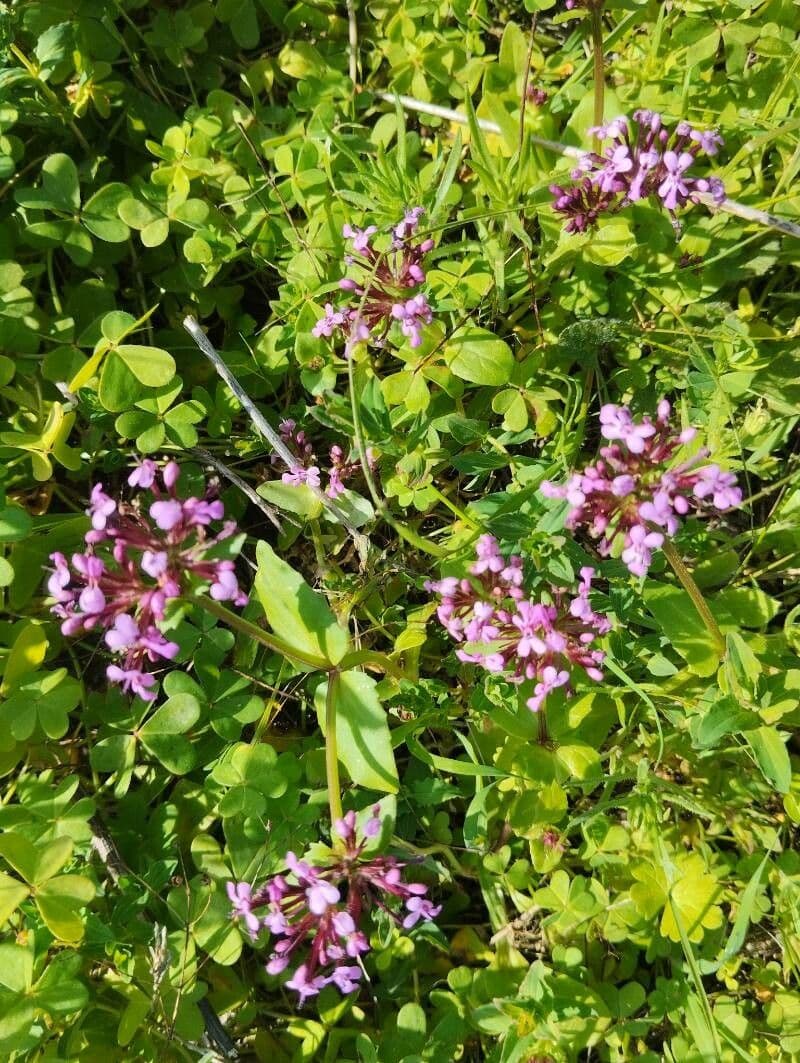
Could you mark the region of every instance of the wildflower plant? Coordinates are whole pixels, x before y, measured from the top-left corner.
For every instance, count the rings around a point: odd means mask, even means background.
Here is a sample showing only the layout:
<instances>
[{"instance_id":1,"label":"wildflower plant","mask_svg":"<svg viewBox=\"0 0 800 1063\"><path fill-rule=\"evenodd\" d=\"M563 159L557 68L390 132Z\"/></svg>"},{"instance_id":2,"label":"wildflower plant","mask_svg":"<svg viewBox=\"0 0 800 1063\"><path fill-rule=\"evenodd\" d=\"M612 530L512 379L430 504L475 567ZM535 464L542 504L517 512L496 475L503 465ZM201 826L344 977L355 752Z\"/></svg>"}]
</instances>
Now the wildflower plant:
<instances>
[{"instance_id":1,"label":"wildflower plant","mask_svg":"<svg viewBox=\"0 0 800 1063\"><path fill-rule=\"evenodd\" d=\"M334 845L329 851L320 846L300 860L292 851L285 855L286 874L278 874L255 888L247 882L228 882L227 889L233 918L241 919L253 942L265 930L275 942L265 968L269 975L284 975L285 986L297 993L300 1006L329 984L345 995L359 990L362 978L364 957L369 951L370 911L383 911L401 930L410 930L418 923L434 919L442 909L427 898L428 886L405 878L410 865L390 855L385 856L366 851L369 843L381 833L380 805L375 806L363 826L363 833L359 838L356 813L351 810L333 823Z\"/></svg>"},{"instance_id":2,"label":"wildflower plant","mask_svg":"<svg viewBox=\"0 0 800 1063\"><path fill-rule=\"evenodd\" d=\"M347 223L343 228L343 234L350 244L344 261L346 270L352 275L343 276L339 282L340 289L349 295L350 303L334 305L327 302L324 315L313 328L313 334L318 337L344 336L345 342L345 356L349 356L355 346L366 341L377 348L384 345L391 326L396 323L412 348L420 346L424 326L433 320L433 314L425 293L420 290L426 279L423 264L425 256L434 246L431 237L420 239L417 233L425 208L417 206L407 209L402 219L390 230L388 248L376 247L377 226L369 226L361 230Z\"/></svg>"},{"instance_id":3,"label":"wildflower plant","mask_svg":"<svg viewBox=\"0 0 800 1063\"><path fill-rule=\"evenodd\" d=\"M698 430L692 426L678 431L671 426L671 404L665 399L659 403L655 421L648 414L636 422L628 407L605 403L599 413L600 433L609 443L600 449L598 461L571 475L563 485L544 480L540 489L546 498L565 499L570 505L565 524L570 530L585 529L592 539L597 540L600 556L619 556L634 576L646 576L654 553L679 531L683 518L692 513L702 515L726 512L741 505L742 495L734 473L724 470L716 463L707 461L711 452L704 446L687 455L686 448L695 438Z\"/></svg>"},{"instance_id":4,"label":"wildflower plant","mask_svg":"<svg viewBox=\"0 0 800 1063\"><path fill-rule=\"evenodd\" d=\"M461 662L476 664L492 674L503 675L515 684L527 682L535 684L526 704L534 714L541 710L549 693L558 688L571 693L573 673L584 674L593 681L602 681L605 652L597 646L597 641L611 630L611 621L593 610L589 598L595 571L589 566L582 569L577 593L571 597L560 588L550 587L537 599L523 591L524 574L521 556L513 555L505 560L493 535L482 535L477 544L477 560L470 566L468 578L446 577L442 580L426 582L426 589L440 597L436 615L447 632L459 645L456 654Z\"/></svg>"},{"instance_id":5,"label":"wildflower plant","mask_svg":"<svg viewBox=\"0 0 800 1063\"><path fill-rule=\"evenodd\" d=\"M157 679L151 667L175 659L180 647L163 635L159 627L165 620L170 603L198 593L208 593L214 601L245 605L248 597L239 587L233 558L221 555L235 553L241 544L235 521L224 521L224 505L216 496L217 484L209 481L202 496L179 497L180 466L172 460L162 468L148 457L135 468L127 480L134 493L128 500L108 495L101 483L94 484L87 512L92 525L85 535L85 550L68 558L61 551L51 554L53 569L48 581L54 615L59 618L63 635L72 636L101 631L106 647L120 662L107 665L107 679L146 701L155 700ZM221 525L214 534L212 525Z\"/></svg>"},{"instance_id":6,"label":"wildflower plant","mask_svg":"<svg viewBox=\"0 0 800 1063\"><path fill-rule=\"evenodd\" d=\"M305 430L299 429L293 419L285 419L279 423L279 434L291 452L297 455L297 460L281 477L283 483L293 486L305 484L319 488L322 483L322 476L312 444L308 440ZM329 451L329 464L326 470L328 482L325 487L325 493L330 499L335 499L344 493L346 481L350 480L361 468L361 462L356 458L348 459L342 447L338 444L331 444ZM375 466L375 457L372 448L367 447L365 452L369 469ZM279 464L280 460L277 455L273 455L273 464Z\"/></svg>"},{"instance_id":7,"label":"wildflower plant","mask_svg":"<svg viewBox=\"0 0 800 1063\"><path fill-rule=\"evenodd\" d=\"M717 131L699 129L682 120L671 130L667 129L660 114L647 110L636 110L631 120L623 116L589 130L605 148L585 153L571 172L573 183L569 185L552 184L550 189L554 197L554 210L566 219L565 231L572 233L583 233L596 226L602 216L613 215L629 204L649 199L661 205L675 222L677 211L691 202L698 202L700 194L708 194L717 205L725 200L724 184L718 177L699 175L691 171L702 157L714 158L723 142Z\"/></svg>"}]
</instances>

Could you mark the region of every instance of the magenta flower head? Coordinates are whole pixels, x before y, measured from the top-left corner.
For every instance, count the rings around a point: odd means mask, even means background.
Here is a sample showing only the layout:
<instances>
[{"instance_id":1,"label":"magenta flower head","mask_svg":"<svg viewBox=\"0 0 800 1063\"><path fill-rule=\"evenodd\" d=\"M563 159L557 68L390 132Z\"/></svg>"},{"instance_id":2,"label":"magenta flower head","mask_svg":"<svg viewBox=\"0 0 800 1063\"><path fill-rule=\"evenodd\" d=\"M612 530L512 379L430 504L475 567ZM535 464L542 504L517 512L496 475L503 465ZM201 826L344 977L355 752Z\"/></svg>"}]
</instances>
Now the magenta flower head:
<instances>
[{"instance_id":1,"label":"magenta flower head","mask_svg":"<svg viewBox=\"0 0 800 1063\"><path fill-rule=\"evenodd\" d=\"M174 659L180 647L163 635L158 626L164 619L167 603L188 593L205 589L214 600L243 605L248 600L239 588L232 560L215 558L213 549L236 533L235 523L226 521L216 535L209 534L208 526L223 519L224 509L211 484L202 497L179 498L176 491L181 468L171 461L161 471L154 461L146 458L131 474L127 483L139 492L128 502L108 496L100 483L92 488L88 513L92 525L85 537L86 549L69 560L58 551L50 556L54 567L46 585L54 603L50 609L61 621L62 634L72 636L96 629L103 630L106 646L119 660L107 666L107 679L149 702L155 699L156 678L149 669L153 664Z\"/></svg>"},{"instance_id":2,"label":"magenta flower head","mask_svg":"<svg viewBox=\"0 0 800 1063\"><path fill-rule=\"evenodd\" d=\"M322 473L311 443L303 430L298 430L295 420L287 419L280 423L279 432L288 449L296 456L296 460L281 476L282 482L294 486L305 484L318 489L322 482ZM346 490L344 483L361 470L361 462L356 458L346 459L343 448L335 444L329 448L330 465L327 470L328 480L325 492L330 498L336 498ZM366 455L369 468L374 468L375 458L371 448L366 448ZM282 465L281 458L274 454L271 459L273 464Z\"/></svg>"},{"instance_id":3,"label":"magenta flower head","mask_svg":"<svg viewBox=\"0 0 800 1063\"><path fill-rule=\"evenodd\" d=\"M522 561L515 555L505 560L493 535L484 535L477 542L477 559L470 568L470 576L460 579L453 577L425 584L426 589L441 596L436 615L451 637L461 645L456 653L460 660L478 665L491 673L506 676L513 684L531 680L535 686L526 704L534 712L539 711L548 694L560 686L570 693L573 672L580 669L593 681L603 680L601 666L605 654L594 644L612 628L609 619L594 612L589 600L594 570L588 566L581 570L581 580L574 598L553 586L541 601L524 595Z\"/></svg>"},{"instance_id":4,"label":"magenta flower head","mask_svg":"<svg viewBox=\"0 0 800 1063\"><path fill-rule=\"evenodd\" d=\"M566 232L584 232L595 226L602 215L615 213L630 203L649 198L661 204L675 221L675 211L692 202L698 202L700 193L710 193L716 203L723 202L726 194L719 178L699 176L691 172L701 155L714 156L723 142L717 132L694 129L688 122L680 122L672 132L667 131L659 114L639 109L630 120L623 116L589 132L608 144L602 153L586 152L571 174L574 184L564 186L553 184L550 189L554 197L553 209L567 219Z\"/></svg>"},{"instance_id":5,"label":"magenta flower head","mask_svg":"<svg viewBox=\"0 0 800 1063\"><path fill-rule=\"evenodd\" d=\"M406 211L403 218L386 234L390 241L388 249L380 251L373 247L372 237L378 233L374 225L361 230L347 224L343 228L343 234L350 242L350 252L345 257L346 266L351 268L355 276L342 277L339 284L341 290L349 294L349 301L339 307L327 302L324 315L313 328L313 336L330 338L340 333L344 336L346 357L362 341L382 347L392 324L395 320L413 348L421 345L423 326L431 323L433 316L425 294L417 289L426 282L422 264L424 257L433 247L432 239L419 240L416 234L425 209L416 205Z\"/></svg>"},{"instance_id":6,"label":"magenta flower head","mask_svg":"<svg viewBox=\"0 0 800 1063\"><path fill-rule=\"evenodd\" d=\"M299 859L292 851L286 854L287 875L278 874L254 891L248 883L227 883L232 917L242 920L252 940L265 928L276 941L265 968L269 974L290 973L284 984L298 994L301 1005L328 985L334 985L344 996L359 989L362 971L361 957L371 950L365 930L370 909L377 908L390 916L397 925L408 931L419 922L435 919L441 909L428 899L426 885L404 880L407 864L391 856L369 855L365 852L369 840L381 831L380 806L376 805L364 826L362 838L357 835L357 815L351 811L332 825L338 844L323 857Z\"/></svg>"},{"instance_id":7,"label":"magenta flower head","mask_svg":"<svg viewBox=\"0 0 800 1063\"><path fill-rule=\"evenodd\" d=\"M636 422L628 408L607 404L600 410L600 431L609 444L600 449L600 458L581 472L572 473L565 484L559 486L545 480L540 489L544 497L566 499L570 507L565 526L571 529L585 528L592 538L599 540L599 552L604 556L620 556L633 575L646 576L654 552L679 530L682 518L690 513L724 512L740 505L743 497L734 474L705 461L710 452L704 447L682 461L678 454L697 435L694 427L677 432L670 427L670 402L660 401L655 422L648 415Z\"/></svg>"}]
</instances>

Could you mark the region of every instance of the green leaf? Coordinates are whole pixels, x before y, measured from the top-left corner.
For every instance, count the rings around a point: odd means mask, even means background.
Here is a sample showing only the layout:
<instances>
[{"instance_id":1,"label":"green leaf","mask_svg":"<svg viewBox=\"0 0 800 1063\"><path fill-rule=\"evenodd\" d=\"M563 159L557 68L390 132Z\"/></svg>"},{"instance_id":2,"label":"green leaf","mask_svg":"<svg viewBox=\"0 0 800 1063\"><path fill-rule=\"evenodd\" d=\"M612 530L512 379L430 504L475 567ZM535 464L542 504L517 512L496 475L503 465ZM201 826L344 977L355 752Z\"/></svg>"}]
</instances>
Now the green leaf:
<instances>
[{"instance_id":1,"label":"green leaf","mask_svg":"<svg viewBox=\"0 0 800 1063\"><path fill-rule=\"evenodd\" d=\"M103 407L110 412L118 412L129 409L143 394L144 389L135 376L120 357L114 351L110 351L104 361L99 387L98 396Z\"/></svg>"},{"instance_id":2,"label":"green leaf","mask_svg":"<svg viewBox=\"0 0 800 1063\"><path fill-rule=\"evenodd\" d=\"M391 793L398 792L398 779L387 716L378 696L375 681L363 672L348 671L338 677L335 693L336 719L336 735L339 758L346 768L353 782L370 789ZM324 682L315 690L315 704L321 728L325 732L328 683Z\"/></svg>"},{"instance_id":3,"label":"green leaf","mask_svg":"<svg viewBox=\"0 0 800 1063\"><path fill-rule=\"evenodd\" d=\"M33 948L10 943L0 944L0 983L16 993L27 993L32 984L33 974ZM0 916L0 924L5 920Z\"/></svg>"},{"instance_id":4,"label":"green leaf","mask_svg":"<svg viewBox=\"0 0 800 1063\"><path fill-rule=\"evenodd\" d=\"M29 888L18 880L3 872L0 872L0 927L4 924L22 901L30 894Z\"/></svg>"},{"instance_id":5,"label":"green leaf","mask_svg":"<svg viewBox=\"0 0 800 1063\"><path fill-rule=\"evenodd\" d=\"M135 764L136 752L136 740L132 734L121 734L112 736L103 739L91 747L89 756L91 765L97 772L112 773L119 773L130 771Z\"/></svg>"},{"instance_id":6,"label":"green leaf","mask_svg":"<svg viewBox=\"0 0 800 1063\"><path fill-rule=\"evenodd\" d=\"M259 495L279 508L310 519L318 519L323 509L322 503L306 484L295 485L287 484L277 480L264 482L255 489Z\"/></svg>"},{"instance_id":7,"label":"green leaf","mask_svg":"<svg viewBox=\"0 0 800 1063\"><path fill-rule=\"evenodd\" d=\"M221 784L230 787L248 787L269 798L278 798L286 792L287 781L281 770L277 768L277 756L273 748L265 744L251 745L244 743L238 743L225 753L212 772L212 777Z\"/></svg>"},{"instance_id":8,"label":"green leaf","mask_svg":"<svg viewBox=\"0 0 800 1063\"><path fill-rule=\"evenodd\" d=\"M207 265L213 261L213 253L211 248L207 241L200 236L194 235L186 240L183 246L183 253L188 262L195 264L202 264Z\"/></svg>"},{"instance_id":9,"label":"green leaf","mask_svg":"<svg viewBox=\"0 0 800 1063\"><path fill-rule=\"evenodd\" d=\"M597 750L588 745L580 743L570 743L572 744L559 745L556 750L556 758L566 769L571 776L581 781L589 781L599 778L601 774L601 765L600 756Z\"/></svg>"},{"instance_id":10,"label":"green leaf","mask_svg":"<svg viewBox=\"0 0 800 1063\"><path fill-rule=\"evenodd\" d=\"M278 556L267 543L260 541L257 546L256 554L258 566L254 585L269 624L278 636L303 654L320 660L321 665L336 665L350 649L349 635L338 623L323 597L309 587L300 575Z\"/></svg>"},{"instance_id":11,"label":"green leaf","mask_svg":"<svg viewBox=\"0 0 800 1063\"><path fill-rule=\"evenodd\" d=\"M52 739L62 738L68 728L68 715L80 701L81 692L80 683L66 675L65 668L51 673L37 674L28 677L16 687L8 700L0 704L0 716L9 718L11 734L19 741L25 741L31 736L38 720L45 734Z\"/></svg>"},{"instance_id":12,"label":"green leaf","mask_svg":"<svg viewBox=\"0 0 800 1063\"><path fill-rule=\"evenodd\" d=\"M29 534L33 525L32 519L26 510L16 504L10 504L0 508L0 541L7 542L16 542L26 538Z\"/></svg>"},{"instance_id":13,"label":"green leaf","mask_svg":"<svg viewBox=\"0 0 800 1063\"><path fill-rule=\"evenodd\" d=\"M460 328L454 333L445 346L444 355L452 372L460 378L477 384L489 386L502 386L510 381L515 363L510 347L488 330L469 325Z\"/></svg>"},{"instance_id":14,"label":"green leaf","mask_svg":"<svg viewBox=\"0 0 800 1063\"><path fill-rule=\"evenodd\" d=\"M48 208L74 214L80 209L80 193L77 166L67 154L58 153L49 156L44 162L42 168L42 181L40 190L19 190L15 198L21 205L39 208Z\"/></svg>"},{"instance_id":15,"label":"green leaf","mask_svg":"<svg viewBox=\"0 0 800 1063\"><path fill-rule=\"evenodd\" d=\"M84 932L84 922L77 911L94 899L96 891L93 883L88 878L78 875L63 875L52 879L36 890L35 901L43 920L56 938L69 942L80 941Z\"/></svg>"},{"instance_id":16,"label":"green leaf","mask_svg":"<svg viewBox=\"0 0 800 1063\"><path fill-rule=\"evenodd\" d=\"M37 1006L50 1014L66 1014L79 1011L88 1003L89 995L87 988L76 976L81 971L83 964L82 958L78 953L65 951L57 954L49 960L42 976L36 984L33 993Z\"/></svg>"},{"instance_id":17,"label":"green leaf","mask_svg":"<svg viewBox=\"0 0 800 1063\"><path fill-rule=\"evenodd\" d=\"M159 348L149 346L125 344L118 346L115 350L117 355L125 364L139 381L149 387L160 387L169 383L175 375L175 361L169 353Z\"/></svg>"},{"instance_id":18,"label":"green leaf","mask_svg":"<svg viewBox=\"0 0 800 1063\"><path fill-rule=\"evenodd\" d=\"M792 772L791 764L785 741L775 727L765 726L747 733L747 741L759 767L766 780L780 793L785 794L790 791Z\"/></svg>"},{"instance_id":19,"label":"green leaf","mask_svg":"<svg viewBox=\"0 0 800 1063\"><path fill-rule=\"evenodd\" d=\"M741 709L733 697L724 697L712 705L710 709L701 716L692 719L690 727L695 748L701 749L714 748L727 734L737 734L759 727L761 721L757 713Z\"/></svg>"},{"instance_id":20,"label":"green leaf","mask_svg":"<svg viewBox=\"0 0 800 1063\"><path fill-rule=\"evenodd\" d=\"M18 684L23 677L34 671L42 663L49 644L43 626L30 620L24 626L15 640L8 655L3 676L2 689L4 693Z\"/></svg>"},{"instance_id":21,"label":"green leaf","mask_svg":"<svg viewBox=\"0 0 800 1063\"><path fill-rule=\"evenodd\" d=\"M719 655L713 639L697 612L689 595L679 587L648 582L644 585L643 595L645 603L674 649L686 660L690 670L696 674L704 677L714 675L719 665Z\"/></svg>"},{"instance_id":22,"label":"green leaf","mask_svg":"<svg viewBox=\"0 0 800 1063\"><path fill-rule=\"evenodd\" d=\"M89 231L103 241L111 243L121 243L128 239L131 229L118 217L118 207L130 194L128 187L120 182L114 182L103 187L86 202L81 215L83 223Z\"/></svg>"},{"instance_id":23,"label":"green leaf","mask_svg":"<svg viewBox=\"0 0 800 1063\"><path fill-rule=\"evenodd\" d=\"M22 876L29 884L37 886L54 876L69 859L73 850L72 840L68 838L58 838L39 849L32 841L18 833L9 831L0 836L0 854L18 874Z\"/></svg>"},{"instance_id":24,"label":"green leaf","mask_svg":"<svg viewBox=\"0 0 800 1063\"><path fill-rule=\"evenodd\" d=\"M196 765L196 752L191 742L183 735L199 721L201 713L200 704L192 694L180 693L167 700L139 730L139 736L143 745L172 773L178 775L186 774Z\"/></svg>"},{"instance_id":25,"label":"green leaf","mask_svg":"<svg viewBox=\"0 0 800 1063\"><path fill-rule=\"evenodd\" d=\"M167 238L169 234L169 219L165 217L163 218L158 218L147 225L141 230L140 237L143 245L148 248L160 246Z\"/></svg>"}]
</instances>

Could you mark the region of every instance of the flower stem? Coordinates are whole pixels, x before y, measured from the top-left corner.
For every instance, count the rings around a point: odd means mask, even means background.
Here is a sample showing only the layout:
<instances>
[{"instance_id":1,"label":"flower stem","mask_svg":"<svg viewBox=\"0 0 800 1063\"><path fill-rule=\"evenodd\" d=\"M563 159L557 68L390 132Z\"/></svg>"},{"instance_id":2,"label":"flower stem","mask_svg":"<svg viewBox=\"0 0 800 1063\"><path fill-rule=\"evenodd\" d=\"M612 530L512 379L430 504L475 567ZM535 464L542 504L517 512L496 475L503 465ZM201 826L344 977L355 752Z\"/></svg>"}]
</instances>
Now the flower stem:
<instances>
[{"instance_id":1,"label":"flower stem","mask_svg":"<svg viewBox=\"0 0 800 1063\"><path fill-rule=\"evenodd\" d=\"M380 652L367 649L351 651L339 662L339 671L346 671L354 668L371 667L381 671L398 679L408 678L402 667Z\"/></svg>"},{"instance_id":2,"label":"flower stem","mask_svg":"<svg viewBox=\"0 0 800 1063\"><path fill-rule=\"evenodd\" d=\"M721 660L724 656L726 651L726 644L725 639L700 589L689 571L684 564L673 543L665 538L662 548L664 554L674 571L679 581L690 597L698 613L712 637Z\"/></svg>"},{"instance_id":3,"label":"flower stem","mask_svg":"<svg viewBox=\"0 0 800 1063\"><path fill-rule=\"evenodd\" d=\"M325 715L326 722L325 733L325 752L326 772L329 806L332 825L343 816L339 775L336 727L336 700L338 691L340 674L337 669L333 669L329 672L326 696Z\"/></svg>"},{"instance_id":4,"label":"flower stem","mask_svg":"<svg viewBox=\"0 0 800 1063\"><path fill-rule=\"evenodd\" d=\"M396 519L392 515L386 502L379 496L367 458L366 449L362 431L354 378L353 359L351 355L347 360L348 378L348 386L354 430L354 437L363 475L373 502L377 516L381 518L395 530L399 536L412 546L433 556L442 557L447 553L442 547L428 541Z\"/></svg>"},{"instance_id":5,"label":"flower stem","mask_svg":"<svg viewBox=\"0 0 800 1063\"><path fill-rule=\"evenodd\" d=\"M549 743L549 737L547 725L546 710L545 706L543 704L537 713L538 723L538 741L540 745L544 746Z\"/></svg>"},{"instance_id":6,"label":"flower stem","mask_svg":"<svg viewBox=\"0 0 800 1063\"><path fill-rule=\"evenodd\" d=\"M602 125L604 117L604 93L605 85L603 29L602 22L602 2L596 2L591 5L590 12L593 57L594 105L594 126ZM601 145L600 139L595 137L594 143L595 149L599 152Z\"/></svg>"},{"instance_id":7,"label":"flower stem","mask_svg":"<svg viewBox=\"0 0 800 1063\"><path fill-rule=\"evenodd\" d=\"M242 633L304 668L315 671L327 670L330 666L330 662L297 649L278 637L266 631L235 613L209 597L199 597L194 599L194 603L224 622L228 626Z\"/></svg>"}]
</instances>

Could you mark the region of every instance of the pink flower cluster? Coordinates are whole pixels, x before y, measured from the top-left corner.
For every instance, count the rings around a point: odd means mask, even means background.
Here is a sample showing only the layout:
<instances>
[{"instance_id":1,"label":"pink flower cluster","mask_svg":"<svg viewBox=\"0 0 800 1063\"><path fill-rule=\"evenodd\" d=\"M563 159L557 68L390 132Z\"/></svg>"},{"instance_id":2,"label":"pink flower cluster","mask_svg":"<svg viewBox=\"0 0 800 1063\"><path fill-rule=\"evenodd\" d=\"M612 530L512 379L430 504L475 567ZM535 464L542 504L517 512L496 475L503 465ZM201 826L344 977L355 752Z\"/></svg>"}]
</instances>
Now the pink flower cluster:
<instances>
[{"instance_id":1,"label":"pink flower cluster","mask_svg":"<svg viewBox=\"0 0 800 1063\"><path fill-rule=\"evenodd\" d=\"M47 585L64 635L71 636L102 628L106 645L120 660L107 668L107 679L150 702L155 698L156 679L148 667L160 660L172 660L178 652L178 645L166 639L157 626L164 618L168 602L181 596L198 583L206 585L212 599L244 605L248 599L239 589L233 561L212 558L213 548L236 532L236 522L226 521L215 537L208 534L209 525L224 518L224 507L211 484L202 497L178 498L177 489L181 468L172 460L161 470L152 459L146 459L129 475L128 484L142 492L127 503L108 496L100 483L93 486L88 511L92 528L85 534L86 552L73 554L70 562L60 551L49 556L54 566Z\"/></svg>"},{"instance_id":2,"label":"pink flower cluster","mask_svg":"<svg viewBox=\"0 0 800 1063\"><path fill-rule=\"evenodd\" d=\"M297 462L287 471L282 473L282 482L295 486L303 484L318 488L321 486L321 473L313 447L309 441L304 430L298 430L295 420L285 419L279 425L279 434L289 449L297 455ZM342 448L334 443L329 450L330 465L327 471L328 483L324 492L331 498L335 499L345 491L345 482L361 469L361 461L346 459ZM365 452L370 470L375 467L375 459L372 448L367 447ZM273 454L272 462L276 463L282 460Z\"/></svg>"},{"instance_id":3,"label":"pink flower cluster","mask_svg":"<svg viewBox=\"0 0 800 1063\"><path fill-rule=\"evenodd\" d=\"M696 436L695 427L676 432L670 427L671 407L667 400L659 402L655 424L649 416L635 422L629 409L612 404L604 405L600 412L600 431L611 444L600 449L600 458L581 472L574 472L563 486L546 481L540 486L544 497L566 499L571 507L565 524L571 529L585 527L593 538L598 539L600 555L619 554L632 574L643 577L649 569L653 551L661 547L666 536L675 536L682 518L692 510L705 512L710 508L722 512L740 505L743 497L734 474L723 470L716 464L704 463L710 452L704 447L686 460L675 463L676 453Z\"/></svg>"},{"instance_id":4,"label":"pink flower cluster","mask_svg":"<svg viewBox=\"0 0 800 1063\"><path fill-rule=\"evenodd\" d=\"M581 668L594 681L602 680L603 651L592 647L596 639L606 634L611 628L610 620L593 612L589 599L594 569L583 567L577 594L571 598L560 589L550 587L549 601L537 601L524 595L522 561L517 555L504 560L494 536L484 534L477 543L477 561L469 568L471 578L448 577L424 584L428 590L441 596L436 615L451 637L463 646L455 652L461 661L478 664L491 673L504 674L513 682L534 681L535 687L526 705L534 712L538 712L548 694L558 687L566 687L569 694L572 669Z\"/></svg>"},{"instance_id":5,"label":"pink flower cluster","mask_svg":"<svg viewBox=\"0 0 800 1063\"><path fill-rule=\"evenodd\" d=\"M393 322L399 322L401 330L415 348L422 342L422 327L432 321L432 311L423 292L413 291L425 282L422 259L434 247L431 238L416 242L415 235L424 211L423 207L414 207L406 211L402 221L392 228L389 250L377 251L370 240L378 230L374 225L361 230L347 224L343 228L343 235L351 241L351 251L345 256L345 263L356 271L357 278L343 277L339 283L341 289L351 294L351 304L337 307L327 302L324 317L319 320L312 331L316 337L331 337L337 331L345 336L345 352L347 356L358 343L367 341L381 347Z\"/></svg>"},{"instance_id":6,"label":"pink flower cluster","mask_svg":"<svg viewBox=\"0 0 800 1063\"><path fill-rule=\"evenodd\" d=\"M290 879L279 873L255 891L248 882L227 883L233 918L241 918L254 941L263 927L278 940L265 968L270 975L280 974L303 957L284 984L298 993L301 1005L327 985L335 985L343 995L358 989L362 971L360 957L371 949L362 927L364 917L372 907L379 907L407 930L421 921L435 918L441 909L426 898L427 887L422 883L404 882L403 871L407 865L391 856L364 856L367 841L381 833L380 807L376 805L364 828L364 838L356 837L356 814L351 811L333 825L341 843L322 866L287 852L286 861ZM389 905L398 900L404 903L404 914Z\"/></svg>"},{"instance_id":7,"label":"pink flower cluster","mask_svg":"<svg viewBox=\"0 0 800 1063\"><path fill-rule=\"evenodd\" d=\"M602 153L586 152L570 174L575 184L570 186L550 185L554 198L554 210L568 218L566 232L583 232L595 226L600 215L616 212L628 204L655 196L673 217L676 210L690 201L696 202L698 193L710 193L718 204L725 200L725 189L720 179L695 176L689 172L701 154L714 157L723 141L716 132L697 130L685 121L680 121L672 132L664 128L661 116L654 112L640 109L634 113L632 124L624 115L588 132L611 144Z\"/></svg>"}]
</instances>

